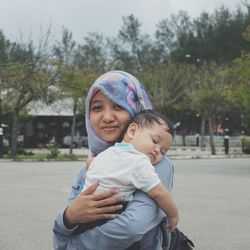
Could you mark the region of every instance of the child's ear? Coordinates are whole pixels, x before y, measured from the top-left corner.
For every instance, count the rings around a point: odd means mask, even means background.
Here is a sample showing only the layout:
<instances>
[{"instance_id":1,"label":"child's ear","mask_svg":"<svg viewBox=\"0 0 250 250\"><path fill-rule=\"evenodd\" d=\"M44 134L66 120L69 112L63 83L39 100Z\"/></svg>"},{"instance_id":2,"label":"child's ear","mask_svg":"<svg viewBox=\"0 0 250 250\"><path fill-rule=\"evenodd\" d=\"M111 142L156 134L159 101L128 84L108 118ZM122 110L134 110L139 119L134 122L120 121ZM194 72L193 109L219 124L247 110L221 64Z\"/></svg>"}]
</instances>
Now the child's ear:
<instances>
[{"instance_id":1,"label":"child's ear","mask_svg":"<svg viewBox=\"0 0 250 250\"><path fill-rule=\"evenodd\" d=\"M138 128L138 125L135 123L131 123L128 128L127 130L127 134L130 139L133 137L136 132Z\"/></svg>"}]
</instances>

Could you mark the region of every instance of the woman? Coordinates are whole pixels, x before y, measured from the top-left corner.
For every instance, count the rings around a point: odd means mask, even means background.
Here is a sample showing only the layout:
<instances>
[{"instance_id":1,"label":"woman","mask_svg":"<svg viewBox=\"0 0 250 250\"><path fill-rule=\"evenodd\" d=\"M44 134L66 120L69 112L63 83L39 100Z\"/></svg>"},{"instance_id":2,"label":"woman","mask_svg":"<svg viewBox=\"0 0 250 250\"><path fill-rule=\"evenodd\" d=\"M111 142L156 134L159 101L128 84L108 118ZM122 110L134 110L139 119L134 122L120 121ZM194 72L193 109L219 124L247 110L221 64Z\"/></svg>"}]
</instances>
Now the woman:
<instances>
[{"instance_id":1,"label":"woman","mask_svg":"<svg viewBox=\"0 0 250 250\"><path fill-rule=\"evenodd\" d=\"M89 249L116 250L128 248L132 243L141 240L141 249L161 249L162 237L159 226L165 215L151 199L144 193L140 191L135 192L133 200L128 205L124 213L118 215L110 214L120 209L119 205L103 208L103 206L112 205L121 199L110 197L116 191L111 191L97 195L92 195L98 184L98 182L84 192L80 193L82 187L84 183L84 175L87 168L82 168L77 177L72 189L69 201L69 205L63 212L59 213L54 226L54 249ZM123 131L132 117L141 110L152 108L150 101L143 87L135 77L123 71L111 71L99 77L90 89L86 101L86 125L90 149L93 155L96 155L120 140ZM161 179L168 189L172 189L173 171L173 165L166 156L156 167L156 171ZM82 234L74 235L74 231L77 230L78 224L96 220L98 219L112 219L105 224L88 231Z\"/></svg>"}]
</instances>

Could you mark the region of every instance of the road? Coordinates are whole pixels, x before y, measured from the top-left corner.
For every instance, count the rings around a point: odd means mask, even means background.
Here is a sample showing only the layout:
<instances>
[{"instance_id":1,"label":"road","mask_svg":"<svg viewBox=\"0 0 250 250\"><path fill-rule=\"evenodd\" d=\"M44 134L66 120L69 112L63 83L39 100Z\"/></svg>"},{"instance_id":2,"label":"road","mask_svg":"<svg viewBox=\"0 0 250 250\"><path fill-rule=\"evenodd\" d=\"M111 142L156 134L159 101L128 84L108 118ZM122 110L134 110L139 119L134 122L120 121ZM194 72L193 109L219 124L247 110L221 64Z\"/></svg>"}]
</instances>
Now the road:
<instances>
[{"instance_id":1,"label":"road","mask_svg":"<svg viewBox=\"0 0 250 250\"><path fill-rule=\"evenodd\" d=\"M197 250L243 250L250 249L250 239L249 235L250 221L250 158L240 159L182 160L174 160L175 170L175 182L173 194L181 215L179 227L185 233L195 242ZM0 162L0 195L1 199L0 220L0 250L47 250L52 249L51 234L54 219L58 210L64 208L71 183L82 163L78 162Z\"/></svg>"}]
</instances>

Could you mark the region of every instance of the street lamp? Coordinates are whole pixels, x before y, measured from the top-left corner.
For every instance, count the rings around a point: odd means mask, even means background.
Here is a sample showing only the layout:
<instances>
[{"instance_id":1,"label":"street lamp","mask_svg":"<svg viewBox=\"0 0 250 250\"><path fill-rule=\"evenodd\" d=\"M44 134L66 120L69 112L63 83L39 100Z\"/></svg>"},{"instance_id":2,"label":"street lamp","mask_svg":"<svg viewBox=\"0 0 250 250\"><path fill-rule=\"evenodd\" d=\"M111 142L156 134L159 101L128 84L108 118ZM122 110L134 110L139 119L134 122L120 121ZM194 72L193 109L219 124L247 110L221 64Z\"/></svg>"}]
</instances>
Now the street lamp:
<instances>
[{"instance_id":1,"label":"street lamp","mask_svg":"<svg viewBox=\"0 0 250 250\"><path fill-rule=\"evenodd\" d=\"M198 73L200 72L199 68L201 61L201 59L199 58L197 58L190 54L185 54L186 61L194 65L195 68L198 69ZM200 127L199 129L200 114L197 113L196 116L195 123L195 127L194 129L196 133L196 146L199 146L200 144ZM197 86L199 82L200 80L200 76L199 76L198 81L198 82L196 82L194 81L191 86L191 90L193 95L197 94L196 93ZM202 133L202 137L204 136ZM200 75L201 74L197 74L199 75ZM192 110L192 105L191 108Z\"/></svg>"},{"instance_id":2,"label":"street lamp","mask_svg":"<svg viewBox=\"0 0 250 250\"><path fill-rule=\"evenodd\" d=\"M228 154L229 152L229 118L227 117L225 118L225 122L224 137L224 146L225 154Z\"/></svg>"},{"instance_id":3,"label":"street lamp","mask_svg":"<svg viewBox=\"0 0 250 250\"><path fill-rule=\"evenodd\" d=\"M199 139L200 141L200 116L197 112L196 117L196 125L195 123L196 127L196 146L199 146L200 144Z\"/></svg>"}]
</instances>

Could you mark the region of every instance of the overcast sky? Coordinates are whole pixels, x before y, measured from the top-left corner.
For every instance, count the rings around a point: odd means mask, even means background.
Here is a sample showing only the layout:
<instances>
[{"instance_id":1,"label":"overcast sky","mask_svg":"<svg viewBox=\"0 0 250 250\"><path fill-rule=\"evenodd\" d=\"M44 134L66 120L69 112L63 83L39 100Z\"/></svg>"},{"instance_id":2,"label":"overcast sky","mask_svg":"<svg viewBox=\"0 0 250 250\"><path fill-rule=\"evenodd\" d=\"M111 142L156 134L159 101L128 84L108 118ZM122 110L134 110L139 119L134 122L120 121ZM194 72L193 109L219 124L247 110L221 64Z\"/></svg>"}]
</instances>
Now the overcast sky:
<instances>
[{"instance_id":1,"label":"overcast sky","mask_svg":"<svg viewBox=\"0 0 250 250\"><path fill-rule=\"evenodd\" d=\"M156 28L156 24L161 20L168 17L172 14L176 13L180 10L186 10L191 17L197 17L203 11L212 12L222 4L234 11L240 4L240 0L0 0L0 28L4 33L6 37L13 41L19 39L22 33L25 41L30 38L34 40L38 39L40 32L40 28L45 31L51 24L52 28L52 33L55 39L60 39L62 28L63 26L73 33L73 36L76 41L81 42L88 32L98 32L106 36L116 36L122 24L122 17L132 14L142 23L142 31L152 35Z\"/></svg>"}]
</instances>

